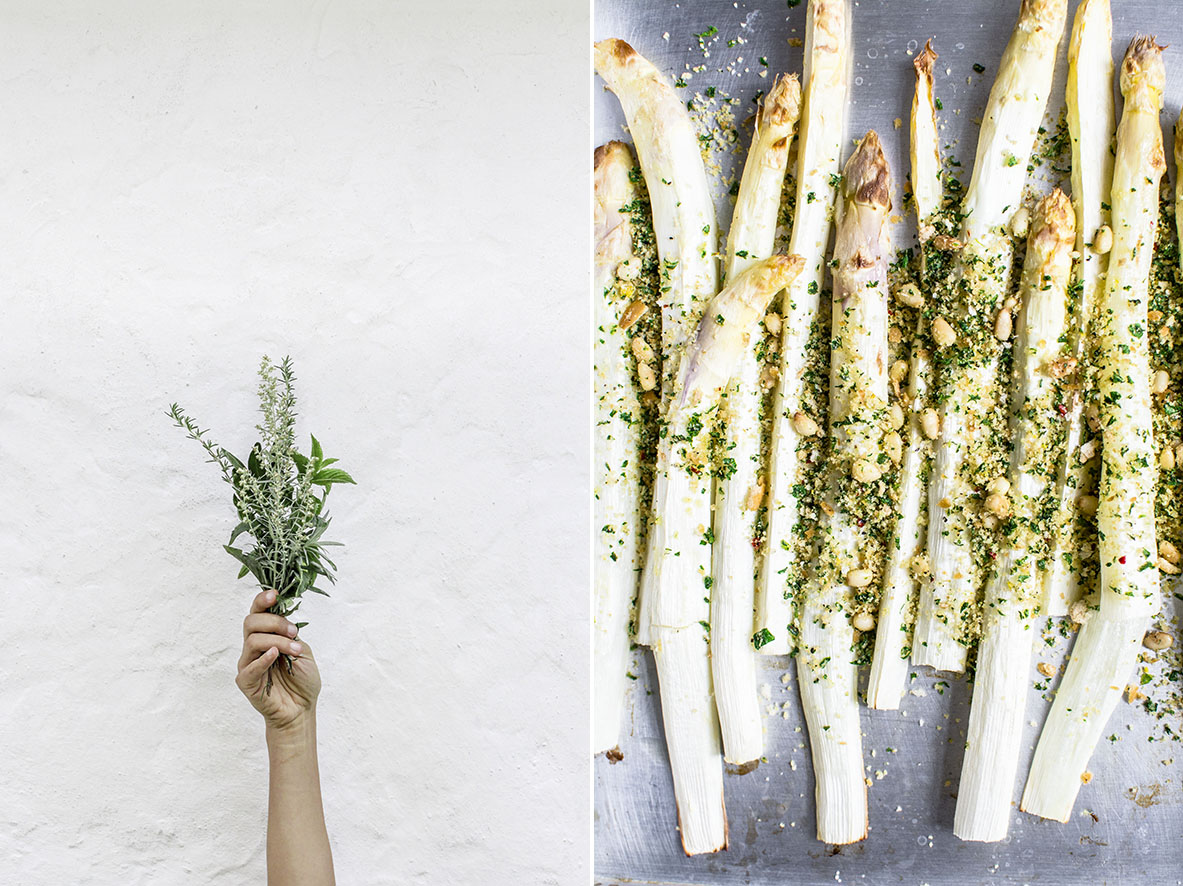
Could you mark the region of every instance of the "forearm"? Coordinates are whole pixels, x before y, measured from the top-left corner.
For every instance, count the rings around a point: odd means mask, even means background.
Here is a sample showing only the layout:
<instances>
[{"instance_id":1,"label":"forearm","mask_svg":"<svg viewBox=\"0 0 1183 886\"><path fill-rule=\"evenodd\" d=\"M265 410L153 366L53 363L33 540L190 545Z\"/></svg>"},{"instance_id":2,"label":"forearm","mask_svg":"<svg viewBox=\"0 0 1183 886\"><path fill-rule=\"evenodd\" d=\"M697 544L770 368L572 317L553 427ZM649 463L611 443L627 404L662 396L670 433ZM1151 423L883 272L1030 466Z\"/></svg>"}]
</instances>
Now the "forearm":
<instances>
[{"instance_id":1,"label":"forearm","mask_svg":"<svg viewBox=\"0 0 1183 886\"><path fill-rule=\"evenodd\" d=\"M281 729L268 726L266 734L270 771L267 841L268 886L333 886L335 882L330 845L324 820L317 756L315 714L311 713L304 719Z\"/></svg>"}]
</instances>

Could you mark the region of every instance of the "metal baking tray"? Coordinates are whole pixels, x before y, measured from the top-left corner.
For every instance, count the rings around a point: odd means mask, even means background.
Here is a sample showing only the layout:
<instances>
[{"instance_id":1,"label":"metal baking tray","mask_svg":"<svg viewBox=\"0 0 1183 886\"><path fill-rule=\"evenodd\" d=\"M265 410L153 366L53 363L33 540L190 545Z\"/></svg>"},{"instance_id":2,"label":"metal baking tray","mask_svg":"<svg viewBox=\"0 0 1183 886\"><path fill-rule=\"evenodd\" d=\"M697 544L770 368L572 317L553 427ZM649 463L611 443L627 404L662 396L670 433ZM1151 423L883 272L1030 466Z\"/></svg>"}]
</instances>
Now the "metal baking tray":
<instances>
[{"instance_id":1,"label":"metal baking tray","mask_svg":"<svg viewBox=\"0 0 1183 886\"><path fill-rule=\"evenodd\" d=\"M1163 731L1183 732L1177 713L1158 721L1140 706L1122 702L1107 729L1117 740L1103 741L1091 760L1092 781L1082 788L1069 823L1047 822L1017 811L1018 796L1058 676L1049 681L1033 669L1039 661L1059 667L1070 649L1069 641L1059 638L1033 655L1027 727L1008 840L994 844L962 843L951 831L971 687L964 680L918 668L900 712L863 710L864 754L869 779L869 834L864 842L839 848L815 840L812 766L791 663L787 658L761 658L760 683L767 686L766 761L745 775L729 769L725 781L731 848L716 855L687 858L680 849L653 662L647 651L637 650L618 763L599 755L594 762L594 866L596 883L727 884L1055 884L1182 884L1183 875L1183 747ZM979 119L1020 3L978 1L861 0L853 3L854 68L848 131L851 140L873 127L881 134L892 165L896 207L901 206L913 78L912 55L929 37L940 56L935 72L944 144L968 169L972 166ZM685 92L735 96L737 123L751 115L751 98L780 71L801 72L806 3L717 0L598 0L594 12L593 38L622 37L674 78L700 64ZM1153 33L1165 44L1168 85L1163 124L1169 147L1183 94L1183 17L1169 0L1113 0L1115 59L1135 33ZM596 79L593 103L595 140L627 139L618 102ZM1171 688L1165 670L1179 667L1178 644L1170 658L1146 665L1155 678L1147 689L1164 696ZM1066 32L1048 117L1052 125L1060 114L1066 70ZM1166 622L1177 635L1183 608L1179 596L1168 594ZM724 232L732 206L720 182L716 202ZM913 242L914 232L906 218L893 234L900 246ZM741 127L740 150L722 163L742 159L751 127ZM718 29L706 38L707 58L695 35Z\"/></svg>"}]
</instances>

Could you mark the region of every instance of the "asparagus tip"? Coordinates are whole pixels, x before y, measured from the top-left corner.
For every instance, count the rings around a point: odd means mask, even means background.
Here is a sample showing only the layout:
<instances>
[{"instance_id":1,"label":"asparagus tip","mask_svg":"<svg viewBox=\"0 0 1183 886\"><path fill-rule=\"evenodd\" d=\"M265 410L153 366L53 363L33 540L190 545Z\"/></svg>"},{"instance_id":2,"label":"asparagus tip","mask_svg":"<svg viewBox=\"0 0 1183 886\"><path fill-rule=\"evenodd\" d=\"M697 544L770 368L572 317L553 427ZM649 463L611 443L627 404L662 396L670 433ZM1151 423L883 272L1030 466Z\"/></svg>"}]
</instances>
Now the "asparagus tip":
<instances>
[{"instance_id":1,"label":"asparagus tip","mask_svg":"<svg viewBox=\"0 0 1183 886\"><path fill-rule=\"evenodd\" d=\"M923 51L915 58L913 64L918 76L926 76L931 79L934 62L940 56L932 49L931 39L927 41Z\"/></svg>"},{"instance_id":2,"label":"asparagus tip","mask_svg":"<svg viewBox=\"0 0 1183 886\"><path fill-rule=\"evenodd\" d=\"M777 77L771 89L762 102L761 122L762 126L781 126L790 125L798 119L800 114L801 92L800 83L797 73L788 75L782 74Z\"/></svg>"},{"instance_id":3,"label":"asparagus tip","mask_svg":"<svg viewBox=\"0 0 1183 886\"><path fill-rule=\"evenodd\" d=\"M1132 40L1123 59L1120 75L1120 86L1123 96L1127 96L1143 81L1150 88L1160 93L1165 89L1165 68L1161 55L1166 47L1158 45L1155 36L1137 35Z\"/></svg>"},{"instance_id":4,"label":"asparagus tip","mask_svg":"<svg viewBox=\"0 0 1183 886\"><path fill-rule=\"evenodd\" d=\"M890 210L889 175L887 163L879 137L874 130L869 130L848 160L844 171L845 195L860 203L882 206Z\"/></svg>"}]
</instances>

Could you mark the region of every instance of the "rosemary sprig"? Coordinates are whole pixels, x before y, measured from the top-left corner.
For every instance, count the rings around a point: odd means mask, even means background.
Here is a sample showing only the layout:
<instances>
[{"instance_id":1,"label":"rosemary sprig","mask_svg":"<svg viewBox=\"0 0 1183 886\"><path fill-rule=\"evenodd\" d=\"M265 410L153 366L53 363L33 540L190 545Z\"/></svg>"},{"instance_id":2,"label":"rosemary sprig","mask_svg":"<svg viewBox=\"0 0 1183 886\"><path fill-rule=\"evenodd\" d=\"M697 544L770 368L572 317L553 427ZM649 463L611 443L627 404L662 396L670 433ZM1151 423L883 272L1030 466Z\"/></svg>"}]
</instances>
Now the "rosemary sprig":
<instances>
[{"instance_id":1,"label":"rosemary sprig","mask_svg":"<svg viewBox=\"0 0 1183 886\"><path fill-rule=\"evenodd\" d=\"M291 360L286 356L278 366L265 356L260 364L258 393L263 422L256 426L262 438L252 446L246 463L213 441L177 403L172 404L168 414L187 435L199 443L233 489L233 502L239 519L224 549L241 564L239 579L251 574L263 589L275 589L278 597L271 611L286 617L297 610L304 592L330 595L316 583L321 579L334 584L336 565L325 553L325 548L342 544L322 538L331 521L324 504L334 484L355 484L352 476L334 465L339 459L324 457L322 446L315 436L311 437L311 453L306 456L295 449L296 400L293 389L294 377ZM244 535L255 541L249 551L234 543Z\"/></svg>"}]
</instances>

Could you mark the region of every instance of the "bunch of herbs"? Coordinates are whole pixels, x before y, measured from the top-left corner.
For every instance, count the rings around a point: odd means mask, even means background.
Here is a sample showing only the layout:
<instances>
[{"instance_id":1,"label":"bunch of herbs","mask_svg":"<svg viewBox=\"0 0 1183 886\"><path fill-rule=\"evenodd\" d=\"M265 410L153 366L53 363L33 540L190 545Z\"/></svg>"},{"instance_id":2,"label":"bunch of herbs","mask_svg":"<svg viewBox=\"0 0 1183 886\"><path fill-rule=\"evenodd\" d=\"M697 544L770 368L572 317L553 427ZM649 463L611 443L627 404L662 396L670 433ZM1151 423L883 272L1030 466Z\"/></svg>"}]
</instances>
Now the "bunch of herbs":
<instances>
[{"instance_id":1,"label":"bunch of herbs","mask_svg":"<svg viewBox=\"0 0 1183 886\"><path fill-rule=\"evenodd\" d=\"M224 549L241 564L239 579L251 574L262 589L274 589L278 596L271 611L286 617L296 611L305 592L329 595L317 582L335 583L336 564L325 554L325 549L342 543L323 540L331 519L324 506L334 483L355 484L352 476L334 465L339 459L325 457L320 442L312 435L310 455L297 451L295 440L296 401L293 388L294 377L291 359L286 356L278 366L265 356L260 365L258 393L263 422L256 426L262 438L253 445L245 462L214 442L178 404L172 403L169 414L176 424L205 449L210 462L217 464L233 491L233 502L239 520ZM254 540L251 549L235 542L244 537Z\"/></svg>"}]
</instances>

